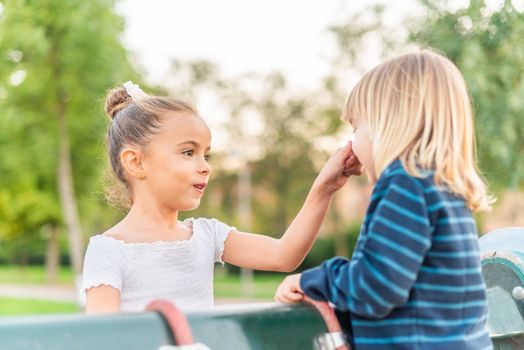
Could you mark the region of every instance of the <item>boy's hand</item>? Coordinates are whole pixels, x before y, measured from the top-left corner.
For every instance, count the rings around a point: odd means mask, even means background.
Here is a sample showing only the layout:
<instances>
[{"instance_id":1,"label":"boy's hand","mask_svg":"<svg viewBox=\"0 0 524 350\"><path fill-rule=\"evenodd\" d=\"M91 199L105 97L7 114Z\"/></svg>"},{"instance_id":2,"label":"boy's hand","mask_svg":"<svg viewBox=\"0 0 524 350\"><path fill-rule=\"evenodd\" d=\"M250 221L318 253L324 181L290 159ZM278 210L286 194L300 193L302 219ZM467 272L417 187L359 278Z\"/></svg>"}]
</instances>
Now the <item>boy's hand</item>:
<instances>
[{"instance_id":1,"label":"boy's hand","mask_svg":"<svg viewBox=\"0 0 524 350\"><path fill-rule=\"evenodd\" d=\"M295 274L286 277L281 283L277 289L274 299L278 302L285 303L297 303L303 301L304 297L304 293L300 286L300 280L301 274Z\"/></svg>"},{"instance_id":2,"label":"boy's hand","mask_svg":"<svg viewBox=\"0 0 524 350\"><path fill-rule=\"evenodd\" d=\"M346 183L350 175L361 175L361 171L362 165L352 151L352 144L350 140L346 146L337 149L326 163L317 177L315 181L315 185L318 186L329 194L331 194L338 190Z\"/></svg>"}]
</instances>

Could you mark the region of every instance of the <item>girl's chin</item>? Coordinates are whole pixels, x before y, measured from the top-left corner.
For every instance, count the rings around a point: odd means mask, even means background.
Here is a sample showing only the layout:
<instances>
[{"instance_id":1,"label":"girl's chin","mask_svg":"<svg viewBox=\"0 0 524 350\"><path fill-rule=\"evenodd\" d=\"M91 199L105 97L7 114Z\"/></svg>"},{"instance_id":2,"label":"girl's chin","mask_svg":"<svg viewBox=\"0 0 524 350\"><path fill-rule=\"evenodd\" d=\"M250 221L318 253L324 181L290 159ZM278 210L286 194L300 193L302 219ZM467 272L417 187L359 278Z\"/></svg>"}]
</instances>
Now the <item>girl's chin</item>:
<instances>
[{"instance_id":1,"label":"girl's chin","mask_svg":"<svg viewBox=\"0 0 524 350\"><path fill-rule=\"evenodd\" d=\"M198 208L200 205L200 199L198 202L193 204L194 205L189 206L191 207L187 209L189 211L198 209Z\"/></svg>"},{"instance_id":2,"label":"girl's chin","mask_svg":"<svg viewBox=\"0 0 524 350\"><path fill-rule=\"evenodd\" d=\"M197 206L188 206L182 209L179 210L181 211L190 211L198 209L199 205L195 205Z\"/></svg>"},{"instance_id":3,"label":"girl's chin","mask_svg":"<svg viewBox=\"0 0 524 350\"><path fill-rule=\"evenodd\" d=\"M189 203L185 203L185 205L180 205L178 208L179 211L191 211L197 209L200 205L200 200Z\"/></svg>"}]
</instances>

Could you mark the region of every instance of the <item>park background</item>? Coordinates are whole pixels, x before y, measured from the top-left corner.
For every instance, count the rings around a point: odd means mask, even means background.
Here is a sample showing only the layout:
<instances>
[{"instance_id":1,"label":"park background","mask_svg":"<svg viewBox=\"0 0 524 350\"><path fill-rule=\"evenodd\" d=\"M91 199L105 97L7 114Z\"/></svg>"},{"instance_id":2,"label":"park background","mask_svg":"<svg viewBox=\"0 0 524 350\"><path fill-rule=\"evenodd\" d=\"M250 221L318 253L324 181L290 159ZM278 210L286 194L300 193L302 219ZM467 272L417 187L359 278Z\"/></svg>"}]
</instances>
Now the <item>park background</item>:
<instances>
[{"instance_id":1,"label":"park background","mask_svg":"<svg viewBox=\"0 0 524 350\"><path fill-rule=\"evenodd\" d=\"M104 137L108 121L102 107L107 89L131 79L149 93L168 94L194 101L213 131L212 177L200 208L181 217L213 216L242 230L279 236L298 211L317 172L333 150L350 136L350 129L339 119L347 94L360 75L384 59L422 47L433 47L448 56L464 73L474 105L480 167L497 199L493 212L476 215L480 234L505 226L524 226L524 11L524 0L456 1L430 0L383 1L303 1L119 0L0 0L0 315L80 311L75 290L75 277L81 273L83 255L88 238L107 229L124 215L124 211L108 204L103 195L107 174ZM336 194L319 239L299 270L313 266L334 255L350 256L372 190L364 178L351 178L347 186ZM230 266L216 268L215 293L218 303L270 300L283 274L242 271Z\"/></svg>"}]
</instances>

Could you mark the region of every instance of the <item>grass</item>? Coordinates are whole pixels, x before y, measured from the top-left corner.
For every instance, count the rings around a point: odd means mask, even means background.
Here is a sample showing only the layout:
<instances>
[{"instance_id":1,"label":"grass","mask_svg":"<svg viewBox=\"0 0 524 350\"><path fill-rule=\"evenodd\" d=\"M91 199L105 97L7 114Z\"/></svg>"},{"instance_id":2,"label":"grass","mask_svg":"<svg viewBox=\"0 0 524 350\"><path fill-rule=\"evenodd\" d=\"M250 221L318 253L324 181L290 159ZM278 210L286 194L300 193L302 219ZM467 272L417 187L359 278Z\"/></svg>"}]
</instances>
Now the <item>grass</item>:
<instances>
[{"instance_id":1,"label":"grass","mask_svg":"<svg viewBox=\"0 0 524 350\"><path fill-rule=\"evenodd\" d=\"M285 274L267 274L255 275L252 288L252 293L247 295L243 295L243 291L240 276L236 275L218 274L215 275L214 292L216 298L240 298L253 299L272 300L277 287L284 278Z\"/></svg>"},{"instance_id":2,"label":"grass","mask_svg":"<svg viewBox=\"0 0 524 350\"><path fill-rule=\"evenodd\" d=\"M272 300L277 287L284 277L284 274L255 274L251 293L245 294L244 295L240 275L228 274L222 268L218 268L215 275L214 290L215 298L222 299L255 300L268 301ZM79 311L78 307L75 303L24 299L0 296L0 316L11 315L45 314L56 313L70 313ZM43 266L31 266L25 267L0 265L0 289L2 284L37 285L44 285L47 283L45 269ZM62 286L72 286L74 280L72 271L68 268L61 268L59 272L58 284Z\"/></svg>"},{"instance_id":3,"label":"grass","mask_svg":"<svg viewBox=\"0 0 524 350\"><path fill-rule=\"evenodd\" d=\"M5 297L0 297L0 316L26 315L35 314L71 313L80 312L79 308L75 303L39 300L27 299L20 299Z\"/></svg>"},{"instance_id":4,"label":"grass","mask_svg":"<svg viewBox=\"0 0 524 350\"><path fill-rule=\"evenodd\" d=\"M0 265L0 284L46 284L46 274L44 266L24 266ZM58 273L58 285L73 285L74 277L71 269L67 268L61 268Z\"/></svg>"}]
</instances>

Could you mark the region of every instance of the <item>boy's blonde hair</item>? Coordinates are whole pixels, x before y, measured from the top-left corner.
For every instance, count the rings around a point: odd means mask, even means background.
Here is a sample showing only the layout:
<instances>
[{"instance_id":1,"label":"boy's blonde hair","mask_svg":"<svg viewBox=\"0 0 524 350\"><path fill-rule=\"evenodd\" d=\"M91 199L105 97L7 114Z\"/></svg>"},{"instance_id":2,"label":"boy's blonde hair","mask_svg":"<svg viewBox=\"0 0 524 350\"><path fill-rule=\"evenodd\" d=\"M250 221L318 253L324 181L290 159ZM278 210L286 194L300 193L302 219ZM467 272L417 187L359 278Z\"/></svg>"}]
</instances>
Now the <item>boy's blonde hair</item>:
<instances>
[{"instance_id":1,"label":"boy's blonde hair","mask_svg":"<svg viewBox=\"0 0 524 350\"><path fill-rule=\"evenodd\" d=\"M349 95L344 118L363 118L368 122L374 160L374 171L377 178L392 161L399 158L407 172L414 176L421 176L420 169L433 169L436 185L445 185L454 193L464 198L472 211L488 210L492 201L486 192L486 185L480 176L476 164L476 149L472 109L465 82L461 73L451 61L439 54L426 49L416 53L407 54L390 60L378 66L366 74L357 84Z\"/></svg>"}]
</instances>

